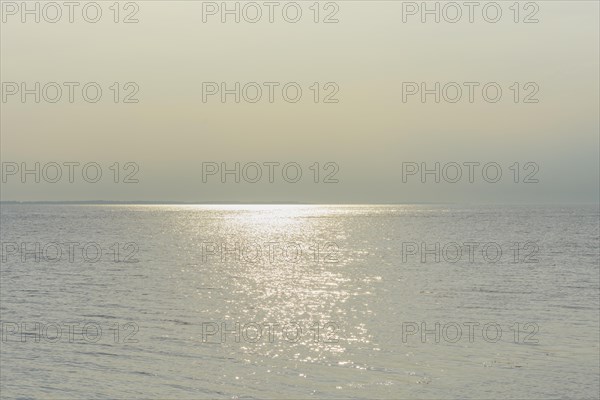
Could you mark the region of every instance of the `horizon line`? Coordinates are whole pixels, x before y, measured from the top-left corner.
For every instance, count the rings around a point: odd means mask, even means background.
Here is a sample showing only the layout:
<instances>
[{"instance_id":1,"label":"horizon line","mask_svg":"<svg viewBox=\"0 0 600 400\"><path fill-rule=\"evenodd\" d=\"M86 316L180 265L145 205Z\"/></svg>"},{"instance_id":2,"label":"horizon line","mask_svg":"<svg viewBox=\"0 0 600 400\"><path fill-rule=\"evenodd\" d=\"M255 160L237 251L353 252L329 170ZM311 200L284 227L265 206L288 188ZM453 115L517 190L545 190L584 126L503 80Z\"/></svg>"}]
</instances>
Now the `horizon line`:
<instances>
[{"instance_id":1,"label":"horizon line","mask_svg":"<svg viewBox=\"0 0 600 400\"><path fill-rule=\"evenodd\" d=\"M600 206L600 201L592 202L555 202L543 203L539 202L535 203L529 202L512 203L468 202L352 202L344 203L338 202L334 203L320 202L277 201L257 201L253 202L235 201L198 201L136 200L126 201L128 200L0 200L0 205L33 205L37 204L56 205L336 205L340 206L345 205L516 205L591 205Z\"/></svg>"},{"instance_id":2,"label":"horizon line","mask_svg":"<svg viewBox=\"0 0 600 400\"><path fill-rule=\"evenodd\" d=\"M138 204L175 205L220 205L224 204L249 205L271 205L325 205L329 204L336 205L348 205L371 204L375 205L379 204L383 205L408 204L456 204L449 202L406 202L402 203L388 202L361 203L363 202L339 203L311 202L289 201L199 201L183 201L155 200L64 200L0 200L0 204L124 204L133 205Z\"/></svg>"}]
</instances>

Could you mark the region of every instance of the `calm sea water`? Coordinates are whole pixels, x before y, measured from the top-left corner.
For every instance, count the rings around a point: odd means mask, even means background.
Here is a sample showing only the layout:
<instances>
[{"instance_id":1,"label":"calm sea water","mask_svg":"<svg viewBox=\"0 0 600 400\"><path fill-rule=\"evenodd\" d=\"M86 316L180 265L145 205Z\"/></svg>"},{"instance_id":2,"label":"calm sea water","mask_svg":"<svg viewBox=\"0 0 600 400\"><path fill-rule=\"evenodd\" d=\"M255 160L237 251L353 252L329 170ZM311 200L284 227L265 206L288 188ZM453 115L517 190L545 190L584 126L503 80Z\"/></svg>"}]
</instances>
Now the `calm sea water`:
<instances>
[{"instance_id":1,"label":"calm sea water","mask_svg":"<svg viewBox=\"0 0 600 400\"><path fill-rule=\"evenodd\" d=\"M398 206L122 206L2 205L1 210L1 386L2 398L397 398L597 398L599 390L599 206L569 206L471 207L432 205Z\"/></svg>"}]
</instances>

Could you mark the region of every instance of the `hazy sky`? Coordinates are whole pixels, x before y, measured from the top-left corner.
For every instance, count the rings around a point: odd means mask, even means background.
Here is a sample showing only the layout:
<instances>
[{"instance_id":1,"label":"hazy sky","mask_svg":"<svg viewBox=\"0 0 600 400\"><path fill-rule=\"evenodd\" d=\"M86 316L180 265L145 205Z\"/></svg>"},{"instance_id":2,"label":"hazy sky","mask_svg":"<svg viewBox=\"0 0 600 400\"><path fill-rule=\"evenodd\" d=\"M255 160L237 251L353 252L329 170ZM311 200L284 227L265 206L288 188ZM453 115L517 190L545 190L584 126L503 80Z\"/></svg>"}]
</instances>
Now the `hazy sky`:
<instances>
[{"instance_id":1,"label":"hazy sky","mask_svg":"<svg viewBox=\"0 0 600 400\"><path fill-rule=\"evenodd\" d=\"M203 2L140 1L133 24L114 23L111 2L99 2L103 13L99 23L86 23L79 8L74 11L74 22L69 24L66 6L58 23L21 21L21 14L2 0L1 51L1 159L5 175L15 166L66 162L99 163L103 174L99 183L87 183L76 166L73 184L68 182L65 165L59 183L35 182L33 174L22 184L20 174L6 176L1 192L1 200L66 200L287 201L338 203L399 202L475 202L480 203L599 202L599 3L595 1L538 1L537 23L514 23L511 2L499 2L503 13L499 23L486 22L479 7L471 24L465 14L458 23L420 21L420 13L403 21L403 2L340 1L320 9L319 21L334 11L339 23L314 23L311 2L299 2L303 14L299 23L287 23L282 16L283 1L274 11L275 22L269 24L265 6L261 22L220 22L220 14L203 16ZM277 162L273 184L268 181L266 165L259 183L235 182L232 174L224 184L219 175L210 175L203 183L203 162L235 164ZM35 103L33 94L22 103L11 82L34 88L35 82L80 82L70 104L66 85L59 101ZM403 82L427 83L429 88L455 81L463 88L463 98L457 102L435 101L432 93L423 104L418 93L403 103ZM256 81L264 91L259 102L235 101L232 93L223 104L218 93L203 103L203 82L226 82L228 88ZM462 165L463 178L457 183L435 182L432 174L424 184L419 173L403 178L403 162L433 169L436 162L446 166L450 181L455 175L451 162ZM124 169L125 162L136 162L138 183L114 183L110 166L119 161L119 182L134 168ZM83 101L80 88L88 82L97 82L104 92L97 104ZM295 162L303 169L299 183L288 183L281 175L281 165ZM295 81L302 88L302 97L296 104L283 100L281 87ZM497 162L503 174L498 183L488 183L482 176L481 165ZM484 101L481 87L495 81L502 89L502 97L496 104ZM122 103L124 95L133 91L136 83L138 103ZM477 162L473 183L468 182L466 162ZM265 82L279 82L271 104ZM465 82L479 82L471 104ZM336 163L338 184L321 182L333 170ZM323 98L337 88L336 103L323 103ZM113 102L113 82L119 82L119 103ZM319 183L314 183L314 162L320 163ZM524 98L534 92L538 103L523 103ZM119 20L136 10L132 7L120 10ZM315 81L319 83L319 103L313 101ZM514 183L515 162L519 162L519 183ZM519 86L518 104L513 101L515 81ZM536 10L520 9L519 20ZM522 183L529 174L540 183ZM254 97L254 87L247 87L247 98ZM47 97L54 97L54 88L48 87ZM246 171L252 180L255 171L250 167Z\"/></svg>"}]
</instances>

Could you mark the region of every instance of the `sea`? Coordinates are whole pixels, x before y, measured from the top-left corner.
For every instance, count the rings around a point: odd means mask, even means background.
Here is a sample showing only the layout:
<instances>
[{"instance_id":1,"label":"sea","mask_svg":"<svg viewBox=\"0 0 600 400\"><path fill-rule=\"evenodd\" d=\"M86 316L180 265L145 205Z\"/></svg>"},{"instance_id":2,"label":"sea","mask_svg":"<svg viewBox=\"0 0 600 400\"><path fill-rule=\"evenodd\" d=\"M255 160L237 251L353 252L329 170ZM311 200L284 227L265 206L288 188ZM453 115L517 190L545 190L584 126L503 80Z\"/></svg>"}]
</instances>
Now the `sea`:
<instances>
[{"instance_id":1,"label":"sea","mask_svg":"<svg viewBox=\"0 0 600 400\"><path fill-rule=\"evenodd\" d=\"M600 304L599 205L472 205L440 204L394 205L141 205L1 204L0 209L1 268L0 273L0 391L2 399L255 399L531 399L554 398L597 399L600 391Z\"/></svg>"}]
</instances>

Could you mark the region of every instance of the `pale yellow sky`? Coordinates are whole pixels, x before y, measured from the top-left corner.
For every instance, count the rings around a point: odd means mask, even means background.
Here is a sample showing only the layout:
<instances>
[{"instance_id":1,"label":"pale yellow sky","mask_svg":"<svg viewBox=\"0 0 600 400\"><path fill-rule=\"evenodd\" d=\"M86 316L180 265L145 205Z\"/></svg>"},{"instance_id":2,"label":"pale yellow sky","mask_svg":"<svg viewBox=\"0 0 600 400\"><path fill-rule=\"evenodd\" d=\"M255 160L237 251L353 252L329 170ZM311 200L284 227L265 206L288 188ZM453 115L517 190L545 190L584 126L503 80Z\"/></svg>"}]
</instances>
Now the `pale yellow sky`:
<instances>
[{"instance_id":1,"label":"pale yellow sky","mask_svg":"<svg viewBox=\"0 0 600 400\"><path fill-rule=\"evenodd\" d=\"M80 200L87 199L200 201L223 200L245 201L372 202L597 202L599 173L599 7L596 1L540 1L536 24L514 23L510 2L499 2L504 13L498 24L487 23L476 11L474 23L420 22L418 16L402 23L402 2L363 1L337 2L336 24L313 23L312 2L298 2L304 13L299 23L287 23L276 11L274 23L221 23L217 14L202 22L202 2L139 1L135 24L113 23L110 2L99 2L104 13L97 24L86 23L76 11L74 23L23 22L2 1L1 50L1 81L33 84L37 82L96 82L104 89L101 101L90 105L79 97L71 104L63 97L57 103L22 101L17 93L1 103L1 162L98 162L106 175L114 162L137 162L139 184L114 184L108 177L93 185L79 179L74 183L21 183L17 176L2 184L1 200ZM298 162L305 178L293 185L280 178L273 183L223 183L217 178L202 183L202 162L233 163L237 162ZM402 162L445 162L496 162L502 167L503 179L493 185L477 176L474 183L422 183L418 177L402 183ZM502 100L494 104L485 102L477 89L475 102L420 102L418 95L402 103L402 82L460 82L497 82L503 90ZM242 82L297 82L303 90L302 100L292 104L283 100L279 89L273 104L264 99L255 103L220 102L218 94L202 102L202 82ZM538 184L513 183L511 164L533 162L539 165ZM339 167L337 184L313 183L311 164L335 162ZM113 103L112 83L135 82L139 87L136 104ZM314 103L310 86L319 81L323 97L326 82L336 83L338 103ZM514 103L510 87L519 81L522 98L529 92L522 85L533 81L537 86L539 103ZM320 19L332 9L321 10Z\"/></svg>"}]
</instances>

